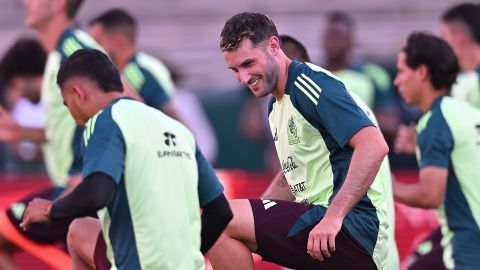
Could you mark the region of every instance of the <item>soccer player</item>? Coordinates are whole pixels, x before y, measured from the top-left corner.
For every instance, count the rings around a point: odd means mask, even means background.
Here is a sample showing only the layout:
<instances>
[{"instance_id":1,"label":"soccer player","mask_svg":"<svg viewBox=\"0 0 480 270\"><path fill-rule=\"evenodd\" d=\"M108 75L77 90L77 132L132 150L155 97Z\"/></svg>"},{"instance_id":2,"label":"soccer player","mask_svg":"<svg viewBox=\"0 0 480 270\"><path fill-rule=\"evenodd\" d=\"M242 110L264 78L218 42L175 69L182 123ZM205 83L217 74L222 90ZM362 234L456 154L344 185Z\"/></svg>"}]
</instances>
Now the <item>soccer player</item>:
<instances>
[{"instance_id":1,"label":"soccer player","mask_svg":"<svg viewBox=\"0 0 480 270\"><path fill-rule=\"evenodd\" d=\"M386 200L388 221L389 225L388 230L388 247L389 251L387 256L385 269L398 270L400 266L399 261L398 252L395 240L395 212L392 188L392 179L390 171L390 165L388 159L384 159L379 171L386 179L385 183L386 185ZM281 47L284 52L290 59L302 62L310 62L307 50L299 41L292 37L285 35L280 35ZM354 93L350 93L350 94L357 104L365 113L374 124L378 127L378 122L372 110ZM269 199L268 192L262 195L262 199Z\"/></svg>"},{"instance_id":2,"label":"soccer player","mask_svg":"<svg viewBox=\"0 0 480 270\"><path fill-rule=\"evenodd\" d=\"M401 95L407 103L418 105L423 113L417 125L417 144L420 172L420 182L415 184L405 184L394 182L394 194L396 199L411 206L425 208L438 208L442 229L443 260L447 269L476 269L480 263L478 252L480 248L480 217L479 186L478 181L480 174L477 168L480 161L480 111L465 102L448 96L460 68L453 51L446 42L432 35L421 33L413 33L409 37L405 48L399 53L397 61L398 73L395 82Z\"/></svg>"},{"instance_id":3,"label":"soccer player","mask_svg":"<svg viewBox=\"0 0 480 270\"><path fill-rule=\"evenodd\" d=\"M459 62L461 70L457 77L457 81L452 87L451 96L465 101L480 109L480 4L464 3L449 8L442 16L442 27L443 37L453 50ZM411 153L415 153L415 132L413 127L402 126L399 130L400 132L397 136L395 148L397 152Z\"/></svg>"},{"instance_id":4,"label":"soccer player","mask_svg":"<svg viewBox=\"0 0 480 270\"><path fill-rule=\"evenodd\" d=\"M445 41L450 45L458 59L461 70L457 77L457 81L452 87L451 96L468 102L474 106L480 109L480 5L472 3L463 3L454 6L446 10L442 16L442 30ZM440 242L441 236L440 228L434 231L423 241L418 246L415 253L410 260L412 262L409 268L413 270L419 269L439 269L444 267L441 257L437 255L444 253ZM415 131L414 126L400 126L395 146L397 152L415 153Z\"/></svg>"},{"instance_id":5,"label":"soccer player","mask_svg":"<svg viewBox=\"0 0 480 270\"><path fill-rule=\"evenodd\" d=\"M5 87L0 96L4 96L5 101L0 109L0 114L6 112L10 112L13 119L7 119L0 117L1 121L12 122L16 122L27 128L35 128L43 126L43 120L44 112L42 104L40 102L40 96L42 80L46 59L46 54L38 40L31 38L19 38L14 42L3 56L0 62L0 79L3 83ZM7 171L19 171L26 167L29 169L39 170L43 170L43 162L41 159L41 151L40 146L29 141L20 141L16 137L6 149L7 162L0 164Z\"/></svg>"},{"instance_id":6,"label":"soccer player","mask_svg":"<svg viewBox=\"0 0 480 270\"><path fill-rule=\"evenodd\" d=\"M12 123L21 123L24 128L43 125L43 106L39 103L41 90L42 78L47 57L38 40L29 38L21 38L14 42L4 55L0 62L0 79L5 85L5 108L0 107L1 125ZM3 238L0 233L0 269L17 269L11 255L11 244ZM42 151L35 145L27 145L35 151ZM14 144L21 143L18 138L14 138L10 141ZM30 162L25 165L33 166L34 164ZM20 162L18 159L13 162ZM44 165L40 161L39 164ZM7 113L10 111L11 115Z\"/></svg>"},{"instance_id":7,"label":"soccer player","mask_svg":"<svg viewBox=\"0 0 480 270\"><path fill-rule=\"evenodd\" d=\"M326 26L323 33L321 42L323 51L325 56L325 62L324 67L342 80L348 90L355 93L375 112L388 142L392 141L396 133L398 122L398 116L391 85L391 79L387 72L381 67L371 62L355 63L351 60L355 43L354 32L355 34L355 21L350 15L344 12L335 11L328 14Z\"/></svg>"},{"instance_id":8,"label":"soccer player","mask_svg":"<svg viewBox=\"0 0 480 270\"><path fill-rule=\"evenodd\" d=\"M222 31L220 44L226 63L241 83L248 87L256 97L273 96L269 108L269 119L272 135L283 170L269 188L272 200L230 200L234 217L222 236L209 253L209 257L215 269L254 269L250 252L258 253L265 259L289 268L304 269L383 269L387 251L387 228L385 179L376 173L389 150L381 134L348 93L343 84L327 71L314 65L292 61L283 53L275 25L267 16L257 13L240 13L228 19Z\"/></svg>"},{"instance_id":9,"label":"soccer player","mask_svg":"<svg viewBox=\"0 0 480 270\"><path fill-rule=\"evenodd\" d=\"M474 106L480 109L480 4L464 3L455 6L447 10L442 17L442 30L444 38L452 48L458 60L462 72L457 76L457 81L453 86L451 93L453 97L465 100Z\"/></svg>"},{"instance_id":10,"label":"soccer player","mask_svg":"<svg viewBox=\"0 0 480 270\"><path fill-rule=\"evenodd\" d=\"M389 251L387 255L385 269L393 270L397 270L400 268L399 261L398 252L395 239L395 212L392 188L392 179L390 171L390 165L388 159L384 159L379 171L386 179L385 183L386 185L386 200L388 221L389 225L388 230L388 247ZM285 55L291 59L302 62L310 62L307 50L299 41L292 37L287 35L280 35L281 44L282 51L284 51ZM372 110L354 93L350 93L350 94L357 104L366 114L374 124L378 127L378 123ZM269 194L269 190L262 195L262 199L272 199Z\"/></svg>"},{"instance_id":11,"label":"soccer player","mask_svg":"<svg viewBox=\"0 0 480 270\"><path fill-rule=\"evenodd\" d=\"M112 9L91 20L90 25L90 33L94 38L105 50L122 72L130 86L138 92L146 104L160 110L171 117L178 120L179 116L171 101L174 94L175 88L169 71L163 63L157 59L143 52L138 51L136 47L137 25L135 18L122 9Z\"/></svg>"},{"instance_id":12,"label":"soccer player","mask_svg":"<svg viewBox=\"0 0 480 270\"><path fill-rule=\"evenodd\" d=\"M61 67L57 79L65 105L79 125L85 126L83 137L84 158L83 181L67 196L53 203L48 200L36 199L31 202L26 210L22 226L27 229L31 222L41 222L63 218L80 217L97 210L102 224L102 235L98 234L100 227L97 221L97 234L87 233L81 237L91 240L87 250L69 245L74 263L74 269L83 267L106 269L110 266L99 264L99 258L108 256L108 261L117 269L204 269L204 261L201 251L207 251L223 230L232 217L230 209L223 193L223 188L210 165L199 150L192 134L187 128L157 110L124 96L119 72L106 55L97 50L80 50L72 55ZM95 219L87 218L87 223L95 229ZM96 245L108 248L98 255ZM202 220L198 210L203 207ZM86 254L91 256L78 258Z\"/></svg>"},{"instance_id":13,"label":"soccer player","mask_svg":"<svg viewBox=\"0 0 480 270\"><path fill-rule=\"evenodd\" d=\"M27 202L40 195L45 198L53 199L59 196L65 187L73 186L80 180L79 173L81 169L81 160L80 150L82 129L77 125L63 104L62 98L55 81L56 76L61 63L77 50L83 48L98 47L97 43L84 32L74 27L74 18L83 0L60 0L56 1L44 0L26 0L25 4L27 13L25 23L36 31L43 48L47 51L48 55L42 83L41 100L45 108L45 129L26 129L13 122L0 125L0 134L9 133L14 135L9 138L2 138L3 141L8 141L14 138L27 139L43 144L44 159L49 177L55 187L40 194L33 194L15 203L5 212L0 213L0 226L4 226L7 221L15 226L17 230L23 233L19 226ZM32 226L31 230L24 235L29 239L40 243L52 243L60 241L65 241L68 229L69 220ZM11 243L15 239L9 239L9 235L0 235L0 247ZM9 115L1 113L0 118L7 119Z\"/></svg>"}]
</instances>

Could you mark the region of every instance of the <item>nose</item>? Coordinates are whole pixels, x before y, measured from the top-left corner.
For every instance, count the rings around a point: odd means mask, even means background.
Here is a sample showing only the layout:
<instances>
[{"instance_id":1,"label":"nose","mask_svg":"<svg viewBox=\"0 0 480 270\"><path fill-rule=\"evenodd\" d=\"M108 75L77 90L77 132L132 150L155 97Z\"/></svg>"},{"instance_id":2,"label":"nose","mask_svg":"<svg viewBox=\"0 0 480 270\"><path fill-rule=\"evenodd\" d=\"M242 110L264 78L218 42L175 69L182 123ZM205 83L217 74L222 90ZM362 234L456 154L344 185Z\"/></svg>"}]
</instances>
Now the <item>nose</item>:
<instances>
[{"instance_id":1,"label":"nose","mask_svg":"<svg viewBox=\"0 0 480 270\"><path fill-rule=\"evenodd\" d=\"M238 71L237 75L237 79L244 85L248 85L248 81L249 81L251 77L247 70L243 69L242 69Z\"/></svg>"},{"instance_id":2,"label":"nose","mask_svg":"<svg viewBox=\"0 0 480 270\"><path fill-rule=\"evenodd\" d=\"M397 74L394 80L394 84L397 88L399 85L399 75Z\"/></svg>"}]
</instances>

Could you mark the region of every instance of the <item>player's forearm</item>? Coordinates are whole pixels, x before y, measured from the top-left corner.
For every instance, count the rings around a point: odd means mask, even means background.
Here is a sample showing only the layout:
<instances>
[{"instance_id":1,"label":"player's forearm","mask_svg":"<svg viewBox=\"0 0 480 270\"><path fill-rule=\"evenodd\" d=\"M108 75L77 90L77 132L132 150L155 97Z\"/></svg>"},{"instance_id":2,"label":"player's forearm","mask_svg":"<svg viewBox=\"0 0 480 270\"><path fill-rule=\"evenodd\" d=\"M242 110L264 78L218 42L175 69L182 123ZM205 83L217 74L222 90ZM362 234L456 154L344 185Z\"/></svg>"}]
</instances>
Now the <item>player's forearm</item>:
<instances>
[{"instance_id":1,"label":"player's forearm","mask_svg":"<svg viewBox=\"0 0 480 270\"><path fill-rule=\"evenodd\" d=\"M426 208L435 208L436 206L432 204L427 190L426 192L420 183L416 184L407 184L396 182L394 182L393 192L395 200L396 200L405 204L413 207Z\"/></svg>"},{"instance_id":2,"label":"player's forearm","mask_svg":"<svg viewBox=\"0 0 480 270\"><path fill-rule=\"evenodd\" d=\"M29 140L35 143L42 144L46 142L45 130L42 128L32 128L20 127L19 130L20 139L24 139Z\"/></svg>"},{"instance_id":3,"label":"player's forearm","mask_svg":"<svg viewBox=\"0 0 480 270\"><path fill-rule=\"evenodd\" d=\"M58 200L52 205L49 216L53 220L65 218L73 218L86 216L108 205L113 198L117 188L115 181L108 175L101 173L95 173L88 177L66 196Z\"/></svg>"},{"instance_id":4,"label":"player's forearm","mask_svg":"<svg viewBox=\"0 0 480 270\"><path fill-rule=\"evenodd\" d=\"M281 170L275 177L265 191L261 196L262 199L279 200L294 201L295 197L292 193L284 174Z\"/></svg>"},{"instance_id":5,"label":"player's forearm","mask_svg":"<svg viewBox=\"0 0 480 270\"><path fill-rule=\"evenodd\" d=\"M354 150L348 172L344 183L328 208L326 215L343 219L348 213L360 200L366 193L373 182L375 178L380 166L388 152L388 147L383 140L368 140L361 144L356 146Z\"/></svg>"},{"instance_id":6,"label":"player's forearm","mask_svg":"<svg viewBox=\"0 0 480 270\"><path fill-rule=\"evenodd\" d=\"M395 199L410 206L424 208L438 208L444 199L446 187L447 185L448 169L444 167L430 166L420 169L419 179L419 183L409 184L401 183L397 181L393 181L393 191Z\"/></svg>"}]
</instances>

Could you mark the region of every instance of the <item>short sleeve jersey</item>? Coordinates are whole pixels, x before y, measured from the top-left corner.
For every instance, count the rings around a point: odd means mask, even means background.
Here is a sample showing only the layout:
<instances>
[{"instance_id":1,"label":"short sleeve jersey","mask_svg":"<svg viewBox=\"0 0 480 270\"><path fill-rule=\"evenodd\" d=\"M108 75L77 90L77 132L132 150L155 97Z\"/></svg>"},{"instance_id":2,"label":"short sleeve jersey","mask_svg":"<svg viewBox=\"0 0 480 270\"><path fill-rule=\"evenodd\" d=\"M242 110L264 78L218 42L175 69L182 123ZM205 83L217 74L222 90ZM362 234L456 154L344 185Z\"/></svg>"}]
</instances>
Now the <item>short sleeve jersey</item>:
<instances>
[{"instance_id":1,"label":"short sleeve jersey","mask_svg":"<svg viewBox=\"0 0 480 270\"><path fill-rule=\"evenodd\" d=\"M88 48L99 48L98 44L87 34L80 30L73 28L69 28L63 33L58 41L54 50L48 54L42 85L41 98L45 108L45 128L46 142L43 147L44 159L48 173L53 183L59 186L64 186L68 180L69 174L80 172L82 160L80 150L82 129L75 123L66 106L64 106L60 90L56 82L57 73L62 63L72 54L79 49Z\"/></svg>"},{"instance_id":2,"label":"short sleeve jersey","mask_svg":"<svg viewBox=\"0 0 480 270\"><path fill-rule=\"evenodd\" d=\"M336 77L344 83L346 90L354 93L362 99L370 108L374 108L375 104L375 98L376 94L375 90L375 86L371 79L364 74L356 70L352 69L345 69L333 72Z\"/></svg>"},{"instance_id":3,"label":"short sleeve jersey","mask_svg":"<svg viewBox=\"0 0 480 270\"><path fill-rule=\"evenodd\" d=\"M224 191L211 166L205 159L197 147L193 136L187 128L155 109L133 100L124 98L115 101L88 121L84 133L84 161L83 174L85 178L93 173L100 172L108 175L115 180L118 187L114 197L108 206L99 211L103 234L107 244L107 256L116 269L204 269L204 260L200 250L200 236L201 222L199 208L204 206L220 195Z\"/></svg>"},{"instance_id":4,"label":"short sleeve jersey","mask_svg":"<svg viewBox=\"0 0 480 270\"><path fill-rule=\"evenodd\" d=\"M460 73L457 77L457 82L452 86L451 96L466 101L472 105L480 109L480 65L477 69L466 73Z\"/></svg>"},{"instance_id":5,"label":"short sleeve jersey","mask_svg":"<svg viewBox=\"0 0 480 270\"><path fill-rule=\"evenodd\" d=\"M343 185L353 152L348 143L354 134L365 127L374 125L365 113L348 93L343 83L329 72L319 67L309 63L305 64L294 61L289 66L288 77L283 98L279 102L273 97L269 105L269 123L281 165L291 190L295 197L297 202L319 205L327 208L336 194ZM385 175L378 174L367 193L345 218L344 225L372 257L381 269L386 257L387 221L385 201L386 196Z\"/></svg>"},{"instance_id":6,"label":"short sleeve jersey","mask_svg":"<svg viewBox=\"0 0 480 270\"><path fill-rule=\"evenodd\" d=\"M447 183L444 200L438 210L442 227L444 254L444 262L448 269L473 269L480 265L480 260L478 253L480 246L480 171L478 167L480 163L480 111L463 101L450 97L443 96L436 99L428 112L421 117L417 126L417 157L419 161L419 167L422 169L429 166L444 168L448 170Z\"/></svg>"},{"instance_id":7,"label":"short sleeve jersey","mask_svg":"<svg viewBox=\"0 0 480 270\"><path fill-rule=\"evenodd\" d=\"M171 78L171 74L165 65L157 59L143 52L137 52L132 58L124 69L123 74L130 86L139 93L147 105L158 109L173 98L175 88Z\"/></svg>"}]
</instances>

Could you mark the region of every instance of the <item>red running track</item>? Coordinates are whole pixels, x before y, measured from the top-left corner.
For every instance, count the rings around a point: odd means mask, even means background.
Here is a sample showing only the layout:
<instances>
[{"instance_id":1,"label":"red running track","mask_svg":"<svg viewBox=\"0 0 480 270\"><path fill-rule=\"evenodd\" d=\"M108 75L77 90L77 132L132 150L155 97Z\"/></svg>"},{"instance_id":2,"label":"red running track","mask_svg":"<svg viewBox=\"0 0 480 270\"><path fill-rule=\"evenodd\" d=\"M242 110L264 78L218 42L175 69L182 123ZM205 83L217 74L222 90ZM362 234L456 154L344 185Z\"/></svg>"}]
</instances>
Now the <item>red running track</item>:
<instances>
[{"instance_id":1,"label":"red running track","mask_svg":"<svg viewBox=\"0 0 480 270\"><path fill-rule=\"evenodd\" d=\"M419 241L434 228L438 226L437 216L433 210L426 210L411 208L401 204L395 203L396 219L396 239L401 261L405 259ZM242 171L218 171L219 178L221 179L225 186L227 198L250 198L259 197L265 188L268 186L270 179L267 175L259 173L249 173ZM0 207L5 208L9 203L33 190L49 186L46 176L0 176ZM15 258L20 265L22 270L50 270L49 267L34 257L24 252L19 252ZM400 181L405 182L413 182L418 181L417 173L408 171L394 172L396 178ZM269 263L263 262L256 258L255 268L259 270L279 270L283 268Z\"/></svg>"}]
</instances>

